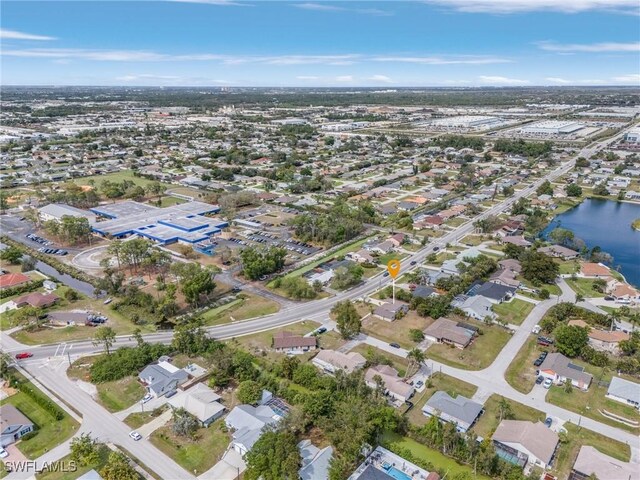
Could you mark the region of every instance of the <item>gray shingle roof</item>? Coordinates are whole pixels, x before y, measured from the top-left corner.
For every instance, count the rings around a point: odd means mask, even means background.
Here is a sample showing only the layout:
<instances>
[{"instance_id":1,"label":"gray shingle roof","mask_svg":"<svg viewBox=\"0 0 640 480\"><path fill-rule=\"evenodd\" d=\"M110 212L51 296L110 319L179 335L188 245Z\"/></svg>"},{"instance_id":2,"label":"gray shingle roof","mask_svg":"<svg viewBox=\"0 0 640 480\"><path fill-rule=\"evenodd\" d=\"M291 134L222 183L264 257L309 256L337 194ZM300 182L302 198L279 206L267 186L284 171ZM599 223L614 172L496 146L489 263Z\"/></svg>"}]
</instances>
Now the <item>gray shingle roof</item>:
<instances>
[{"instance_id":1,"label":"gray shingle roof","mask_svg":"<svg viewBox=\"0 0 640 480\"><path fill-rule=\"evenodd\" d=\"M434 393L432 397L427 401L426 406L445 414L454 419L458 419L463 423L472 424L478 416L482 410L483 406L461 395L453 398L447 393L443 391L439 391Z\"/></svg>"},{"instance_id":2,"label":"gray shingle roof","mask_svg":"<svg viewBox=\"0 0 640 480\"><path fill-rule=\"evenodd\" d=\"M613 377L612 379L607 393L633 402L640 405L640 384L636 383L617 377Z\"/></svg>"}]
</instances>

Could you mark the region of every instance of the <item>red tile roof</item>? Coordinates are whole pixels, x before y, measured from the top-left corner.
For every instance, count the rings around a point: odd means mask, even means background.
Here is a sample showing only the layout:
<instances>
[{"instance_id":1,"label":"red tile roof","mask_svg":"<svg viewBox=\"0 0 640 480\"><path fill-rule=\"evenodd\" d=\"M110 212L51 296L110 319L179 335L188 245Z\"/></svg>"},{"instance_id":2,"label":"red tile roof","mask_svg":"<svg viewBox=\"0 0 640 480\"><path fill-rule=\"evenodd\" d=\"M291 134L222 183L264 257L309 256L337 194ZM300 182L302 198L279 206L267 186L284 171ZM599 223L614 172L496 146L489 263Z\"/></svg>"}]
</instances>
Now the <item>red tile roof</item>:
<instances>
[{"instance_id":1,"label":"red tile roof","mask_svg":"<svg viewBox=\"0 0 640 480\"><path fill-rule=\"evenodd\" d=\"M21 273L8 273L0 276L0 289L8 288L32 281L29 277Z\"/></svg>"}]
</instances>

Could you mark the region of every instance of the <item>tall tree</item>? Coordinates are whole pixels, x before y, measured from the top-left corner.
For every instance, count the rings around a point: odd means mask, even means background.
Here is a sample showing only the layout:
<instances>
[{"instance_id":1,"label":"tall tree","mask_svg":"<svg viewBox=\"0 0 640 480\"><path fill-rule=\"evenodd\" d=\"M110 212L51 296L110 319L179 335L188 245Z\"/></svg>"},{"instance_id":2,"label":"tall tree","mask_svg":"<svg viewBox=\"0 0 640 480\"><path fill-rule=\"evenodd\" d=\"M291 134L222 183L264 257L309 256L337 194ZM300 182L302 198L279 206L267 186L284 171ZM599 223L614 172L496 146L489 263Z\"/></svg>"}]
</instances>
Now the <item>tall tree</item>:
<instances>
[{"instance_id":1,"label":"tall tree","mask_svg":"<svg viewBox=\"0 0 640 480\"><path fill-rule=\"evenodd\" d=\"M285 429L278 431L273 430L264 432L246 456L247 469L244 474L245 480L298 480L301 459L295 435L291 432Z\"/></svg>"},{"instance_id":2,"label":"tall tree","mask_svg":"<svg viewBox=\"0 0 640 480\"><path fill-rule=\"evenodd\" d=\"M98 327L94 336L93 344L96 346L103 346L103 347L108 355L110 354L110 350L113 345L116 341L116 334L112 327L106 326Z\"/></svg>"},{"instance_id":3,"label":"tall tree","mask_svg":"<svg viewBox=\"0 0 640 480\"><path fill-rule=\"evenodd\" d=\"M356 308L350 300L345 300L335 304L331 311L331 312L335 317L337 324L338 331L344 339L350 339L359 334L361 329L361 320Z\"/></svg>"}]
</instances>

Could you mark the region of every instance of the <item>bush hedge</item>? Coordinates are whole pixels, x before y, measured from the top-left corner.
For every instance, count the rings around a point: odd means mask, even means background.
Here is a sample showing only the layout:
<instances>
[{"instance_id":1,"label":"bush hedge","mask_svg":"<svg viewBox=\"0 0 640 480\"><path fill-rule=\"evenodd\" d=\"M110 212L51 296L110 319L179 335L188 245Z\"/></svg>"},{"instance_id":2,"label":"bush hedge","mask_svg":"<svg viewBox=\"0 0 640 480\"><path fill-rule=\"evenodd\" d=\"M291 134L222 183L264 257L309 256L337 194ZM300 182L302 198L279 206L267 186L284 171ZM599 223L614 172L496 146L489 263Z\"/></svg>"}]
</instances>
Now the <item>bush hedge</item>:
<instances>
[{"instance_id":1,"label":"bush hedge","mask_svg":"<svg viewBox=\"0 0 640 480\"><path fill-rule=\"evenodd\" d=\"M41 407L51 415L54 419L59 421L64 418L64 414L62 410L49 399L43 396L38 392L29 386L29 384L23 382L19 382L17 386L18 390L28 396L32 399Z\"/></svg>"}]
</instances>

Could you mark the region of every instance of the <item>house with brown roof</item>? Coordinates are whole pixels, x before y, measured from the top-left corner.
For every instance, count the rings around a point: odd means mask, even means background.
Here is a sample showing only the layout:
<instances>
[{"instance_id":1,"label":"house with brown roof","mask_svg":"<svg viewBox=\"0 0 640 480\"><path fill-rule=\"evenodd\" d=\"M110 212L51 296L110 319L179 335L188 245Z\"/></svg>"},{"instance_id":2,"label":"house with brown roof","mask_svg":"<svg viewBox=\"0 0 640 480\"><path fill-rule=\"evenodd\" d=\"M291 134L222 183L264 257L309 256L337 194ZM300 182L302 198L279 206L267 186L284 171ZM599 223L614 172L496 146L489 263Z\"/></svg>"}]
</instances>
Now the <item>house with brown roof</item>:
<instances>
[{"instance_id":1,"label":"house with brown roof","mask_svg":"<svg viewBox=\"0 0 640 480\"><path fill-rule=\"evenodd\" d=\"M638 290L625 283L613 279L612 281L608 282L606 290L609 295L615 298L615 300L621 303L624 302L629 302L633 301L640 300L640 294Z\"/></svg>"},{"instance_id":2,"label":"house with brown roof","mask_svg":"<svg viewBox=\"0 0 640 480\"><path fill-rule=\"evenodd\" d=\"M17 308L20 308L27 305L38 308L45 308L53 305L59 301L60 297L52 293L48 293L44 294L40 292L32 292L16 299L13 302Z\"/></svg>"},{"instance_id":3,"label":"house with brown roof","mask_svg":"<svg viewBox=\"0 0 640 480\"><path fill-rule=\"evenodd\" d=\"M560 245L550 245L552 246L541 247L538 251L552 257L566 259L574 259L578 257L579 253L576 251Z\"/></svg>"},{"instance_id":4,"label":"house with brown roof","mask_svg":"<svg viewBox=\"0 0 640 480\"><path fill-rule=\"evenodd\" d=\"M402 233L398 233L392 236L387 240L393 243L395 247L399 247L405 242L406 236L406 235Z\"/></svg>"},{"instance_id":5,"label":"house with brown roof","mask_svg":"<svg viewBox=\"0 0 640 480\"><path fill-rule=\"evenodd\" d=\"M629 334L622 331L616 330L615 331L595 329L585 322L581 320L570 320L567 325L574 326L579 326L588 329L588 341L590 346L595 349L601 351L605 351L611 353L618 353L619 349L619 343L630 338Z\"/></svg>"},{"instance_id":6,"label":"house with brown roof","mask_svg":"<svg viewBox=\"0 0 640 480\"><path fill-rule=\"evenodd\" d=\"M588 278L604 278L612 276L609 268L599 263L586 262L581 264L580 271L581 276Z\"/></svg>"},{"instance_id":7,"label":"house with brown roof","mask_svg":"<svg viewBox=\"0 0 640 480\"><path fill-rule=\"evenodd\" d=\"M522 467L529 465L535 465L545 469L552 464L555 455L559 444L559 438L557 434L541 422L536 422L512 420L502 420L493 434L492 440L498 456L507 461Z\"/></svg>"},{"instance_id":8,"label":"house with brown roof","mask_svg":"<svg viewBox=\"0 0 640 480\"><path fill-rule=\"evenodd\" d=\"M424 330L425 337L429 340L440 343L452 345L458 348L463 349L470 344L477 333L478 329L470 325L461 322L457 322L444 318L440 318L436 320Z\"/></svg>"},{"instance_id":9,"label":"house with brown roof","mask_svg":"<svg viewBox=\"0 0 640 480\"><path fill-rule=\"evenodd\" d=\"M380 305L374 310L373 315L385 321L392 322L400 318L408 312L409 306L407 303L396 299L395 303L387 302Z\"/></svg>"},{"instance_id":10,"label":"house with brown roof","mask_svg":"<svg viewBox=\"0 0 640 480\"><path fill-rule=\"evenodd\" d=\"M414 224L418 228L432 228L438 230L440 226L444 224L444 219L437 215L430 215L424 217Z\"/></svg>"},{"instance_id":11,"label":"house with brown roof","mask_svg":"<svg viewBox=\"0 0 640 480\"><path fill-rule=\"evenodd\" d=\"M317 338L314 336L305 337L288 331L281 331L273 335L272 347L275 351L290 354L300 354L317 349Z\"/></svg>"},{"instance_id":12,"label":"house with brown roof","mask_svg":"<svg viewBox=\"0 0 640 480\"><path fill-rule=\"evenodd\" d=\"M380 379L386 395L397 401L404 403L414 394L414 387L410 385L400 378L396 369L387 365L378 365L369 368L365 373L365 382L372 388L377 388L378 384L376 380L376 376Z\"/></svg>"},{"instance_id":13,"label":"house with brown roof","mask_svg":"<svg viewBox=\"0 0 640 480\"><path fill-rule=\"evenodd\" d=\"M7 273L0 276L0 290L10 288L30 282L31 278L26 275L22 273Z\"/></svg>"}]
</instances>

